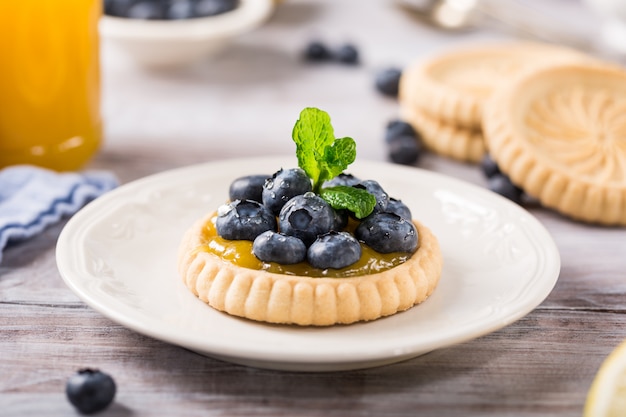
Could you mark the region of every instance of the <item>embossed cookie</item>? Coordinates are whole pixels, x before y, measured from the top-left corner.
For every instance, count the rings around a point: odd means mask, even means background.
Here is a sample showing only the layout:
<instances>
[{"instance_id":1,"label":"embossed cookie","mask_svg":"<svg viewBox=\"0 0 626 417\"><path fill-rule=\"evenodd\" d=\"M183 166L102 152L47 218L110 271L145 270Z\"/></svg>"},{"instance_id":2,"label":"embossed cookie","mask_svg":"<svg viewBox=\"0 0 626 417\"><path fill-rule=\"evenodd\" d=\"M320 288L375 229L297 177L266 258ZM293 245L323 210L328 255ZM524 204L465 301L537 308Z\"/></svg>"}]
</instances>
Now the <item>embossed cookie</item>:
<instances>
[{"instance_id":1,"label":"embossed cookie","mask_svg":"<svg viewBox=\"0 0 626 417\"><path fill-rule=\"evenodd\" d=\"M519 75L534 68L554 62L591 59L580 53L566 48L539 43L521 42L510 43L466 48L453 50L416 63L405 70L401 78L399 96L402 115L423 135L425 144L431 150L441 155L465 162L477 163L481 158L485 148L481 133L481 120L484 105L493 92Z\"/></svg>"},{"instance_id":2,"label":"embossed cookie","mask_svg":"<svg viewBox=\"0 0 626 417\"><path fill-rule=\"evenodd\" d=\"M483 117L484 136L490 153L504 172L530 195L536 198L545 206L582 221L610 225L626 225L626 72L620 68L590 63L570 63L543 68L529 73L496 91L486 107Z\"/></svg>"},{"instance_id":3,"label":"embossed cookie","mask_svg":"<svg viewBox=\"0 0 626 417\"><path fill-rule=\"evenodd\" d=\"M416 252L402 264L382 272L353 277L333 278L287 275L238 266L208 251L207 246L213 238L210 223L216 213L212 213L197 222L186 233L179 249L178 268L185 284L198 298L216 309L232 315L263 322L300 325L326 326L372 320L408 309L428 298L438 284L442 267L442 257L437 239L428 228L414 221L419 237L419 246Z\"/></svg>"},{"instance_id":4,"label":"embossed cookie","mask_svg":"<svg viewBox=\"0 0 626 417\"><path fill-rule=\"evenodd\" d=\"M402 105L410 108L415 107L445 122L472 129L480 129L483 105L493 92L520 73L540 65L560 60L587 59L583 54L563 47L539 43L520 42L456 49L416 63L404 71L400 86L400 98Z\"/></svg>"}]
</instances>

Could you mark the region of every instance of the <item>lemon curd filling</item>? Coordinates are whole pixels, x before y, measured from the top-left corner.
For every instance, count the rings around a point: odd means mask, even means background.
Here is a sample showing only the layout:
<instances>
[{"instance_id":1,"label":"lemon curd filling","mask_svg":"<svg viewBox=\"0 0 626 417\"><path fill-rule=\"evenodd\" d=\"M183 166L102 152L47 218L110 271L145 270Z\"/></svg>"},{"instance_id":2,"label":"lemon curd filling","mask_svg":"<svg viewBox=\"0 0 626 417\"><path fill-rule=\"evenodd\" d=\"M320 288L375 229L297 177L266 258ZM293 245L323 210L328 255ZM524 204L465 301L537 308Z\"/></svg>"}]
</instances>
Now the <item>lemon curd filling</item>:
<instances>
[{"instance_id":1,"label":"lemon curd filling","mask_svg":"<svg viewBox=\"0 0 626 417\"><path fill-rule=\"evenodd\" d=\"M413 254L398 252L385 254L376 252L368 246L361 243L362 254L360 260L347 267L339 269L316 269L306 262L288 265L261 261L252 252L252 241L244 240L227 240L218 235L215 224L216 217L214 216L203 227L203 244L195 250L211 253L237 266L280 274L316 277L327 277L336 278L360 276L383 272L407 261Z\"/></svg>"}]
</instances>

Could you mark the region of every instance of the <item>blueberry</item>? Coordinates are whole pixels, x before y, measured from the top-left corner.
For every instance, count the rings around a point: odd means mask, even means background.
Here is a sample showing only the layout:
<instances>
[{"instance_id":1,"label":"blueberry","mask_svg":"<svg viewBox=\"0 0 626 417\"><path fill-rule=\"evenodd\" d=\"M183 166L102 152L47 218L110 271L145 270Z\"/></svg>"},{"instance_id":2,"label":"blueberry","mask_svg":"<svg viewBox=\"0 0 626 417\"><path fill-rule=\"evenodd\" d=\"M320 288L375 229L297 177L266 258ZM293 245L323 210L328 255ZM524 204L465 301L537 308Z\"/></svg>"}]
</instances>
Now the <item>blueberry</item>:
<instances>
[{"instance_id":1,"label":"blueberry","mask_svg":"<svg viewBox=\"0 0 626 417\"><path fill-rule=\"evenodd\" d=\"M280 264L293 264L301 262L305 260L307 251L306 245L300 239L295 237L277 233L272 231L267 231L257 236L254 241L252 251L257 258L265 262L276 262Z\"/></svg>"},{"instance_id":2,"label":"blueberry","mask_svg":"<svg viewBox=\"0 0 626 417\"><path fill-rule=\"evenodd\" d=\"M250 200L262 202L262 194L265 181L271 176L267 175L250 175L235 179L230 185L229 190L229 198L231 201L238 200Z\"/></svg>"},{"instance_id":3,"label":"blueberry","mask_svg":"<svg viewBox=\"0 0 626 417\"><path fill-rule=\"evenodd\" d=\"M191 0L172 0L166 9L165 14L165 18L172 20L177 20L186 19L194 17L194 2Z\"/></svg>"},{"instance_id":4,"label":"blueberry","mask_svg":"<svg viewBox=\"0 0 626 417\"><path fill-rule=\"evenodd\" d=\"M134 0L104 0L103 10L106 15L118 17L127 17L128 10L133 4Z\"/></svg>"},{"instance_id":5,"label":"blueberry","mask_svg":"<svg viewBox=\"0 0 626 417\"><path fill-rule=\"evenodd\" d=\"M194 11L194 17L203 17L212 16L220 14L225 13L234 9L238 6L238 0L197 0Z\"/></svg>"},{"instance_id":6,"label":"blueberry","mask_svg":"<svg viewBox=\"0 0 626 417\"><path fill-rule=\"evenodd\" d=\"M73 406L77 408L80 413L87 414L94 413L105 409L113 401L116 391L116 386L114 381L111 376L96 369L85 368L80 370L69 378L66 385L66 394L68 399Z\"/></svg>"},{"instance_id":7,"label":"blueberry","mask_svg":"<svg viewBox=\"0 0 626 417\"><path fill-rule=\"evenodd\" d=\"M488 189L518 204L521 204L522 200L523 190L512 183L510 179L503 174L497 174L488 179Z\"/></svg>"},{"instance_id":8,"label":"blueberry","mask_svg":"<svg viewBox=\"0 0 626 417\"><path fill-rule=\"evenodd\" d=\"M236 200L222 206L218 209L218 216L216 220L216 226L218 234L225 239L232 240L248 240L252 241L260 234L269 230L275 231L277 226L275 216L264 206L258 202L250 200Z\"/></svg>"},{"instance_id":9,"label":"blueberry","mask_svg":"<svg viewBox=\"0 0 626 417\"><path fill-rule=\"evenodd\" d=\"M262 201L265 206L269 208L272 213L276 215L280 212L285 203L295 196L303 194L312 190L311 180L303 170L299 168L282 170L282 169L275 173L272 177L267 179L264 185L262 193Z\"/></svg>"},{"instance_id":10,"label":"blueberry","mask_svg":"<svg viewBox=\"0 0 626 417\"><path fill-rule=\"evenodd\" d=\"M306 194L295 196L285 204L279 215L279 227L281 232L288 235L298 237L308 246L316 239L318 235L325 234L332 230L336 223L335 212L331 206L324 200L312 192Z\"/></svg>"},{"instance_id":11,"label":"blueberry","mask_svg":"<svg viewBox=\"0 0 626 417\"><path fill-rule=\"evenodd\" d=\"M395 68L389 68L379 72L376 76L375 81L375 85L378 91L383 94L388 96L397 97L399 89L399 84L402 73L401 69Z\"/></svg>"},{"instance_id":12,"label":"blueberry","mask_svg":"<svg viewBox=\"0 0 626 417\"><path fill-rule=\"evenodd\" d=\"M481 160L480 165L482 171L486 178L491 178L496 175L501 174L501 172L495 160L487 153L486 153Z\"/></svg>"},{"instance_id":13,"label":"blueberry","mask_svg":"<svg viewBox=\"0 0 626 417\"><path fill-rule=\"evenodd\" d=\"M398 136L392 139L388 144L388 155L391 161L398 164L409 165L416 163L418 161L421 154L422 146L421 142L414 136L402 135L404 136Z\"/></svg>"},{"instance_id":14,"label":"blueberry","mask_svg":"<svg viewBox=\"0 0 626 417\"><path fill-rule=\"evenodd\" d=\"M379 253L406 252L412 253L416 250L418 243L418 238L416 229L412 222L392 213L380 213L369 216L361 222L355 231L355 237L363 242Z\"/></svg>"},{"instance_id":15,"label":"blueberry","mask_svg":"<svg viewBox=\"0 0 626 417\"><path fill-rule=\"evenodd\" d=\"M323 42L315 40L308 43L304 52L304 56L305 60L314 62L321 61L326 61L333 57L332 56L331 52Z\"/></svg>"},{"instance_id":16,"label":"blueberry","mask_svg":"<svg viewBox=\"0 0 626 417\"><path fill-rule=\"evenodd\" d=\"M338 61L342 63L354 65L359 63L359 54L357 48L353 45L349 44L345 44L338 49L335 56Z\"/></svg>"},{"instance_id":17,"label":"blueberry","mask_svg":"<svg viewBox=\"0 0 626 417\"><path fill-rule=\"evenodd\" d=\"M388 143L397 137L404 136L408 136L417 137L417 134L412 125L408 123L401 120L392 120L387 124L385 132L385 141Z\"/></svg>"},{"instance_id":18,"label":"blueberry","mask_svg":"<svg viewBox=\"0 0 626 417\"><path fill-rule=\"evenodd\" d=\"M135 3L128 9L127 13L127 17L134 19L150 20L163 19L164 17L164 11L159 2L155 2L151 0L142 0Z\"/></svg>"},{"instance_id":19,"label":"blueberry","mask_svg":"<svg viewBox=\"0 0 626 417\"><path fill-rule=\"evenodd\" d=\"M341 210L334 210L335 216L335 222L333 227L332 230L336 231L340 231L344 229L348 224L349 220L349 215L350 211L348 210L343 209Z\"/></svg>"},{"instance_id":20,"label":"blueberry","mask_svg":"<svg viewBox=\"0 0 626 417\"><path fill-rule=\"evenodd\" d=\"M380 185L379 183L373 180L365 180L354 186L357 188L364 189L374 196L376 200L376 204L374 208L373 213L385 212L389 201L389 196Z\"/></svg>"},{"instance_id":21,"label":"blueberry","mask_svg":"<svg viewBox=\"0 0 626 417\"><path fill-rule=\"evenodd\" d=\"M320 236L312 243L307 252L307 257L308 261L313 267L323 269L331 268L338 269L346 267L353 264L359 260L361 256L361 247L359 243L350 233L344 232L330 232Z\"/></svg>"},{"instance_id":22,"label":"blueberry","mask_svg":"<svg viewBox=\"0 0 626 417\"><path fill-rule=\"evenodd\" d=\"M341 173L335 177L330 180L325 182L322 187L324 188L342 185L345 186L354 186L362 180L356 177L351 174Z\"/></svg>"},{"instance_id":23,"label":"blueberry","mask_svg":"<svg viewBox=\"0 0 626 417\"><path fill-rule=\"evenodd\" d=\"M393 213L407 220L412 220L412 214L408 206L401 201L393 198L390 198L385 212L389 213Z\"/></svg>"}]
</instances>

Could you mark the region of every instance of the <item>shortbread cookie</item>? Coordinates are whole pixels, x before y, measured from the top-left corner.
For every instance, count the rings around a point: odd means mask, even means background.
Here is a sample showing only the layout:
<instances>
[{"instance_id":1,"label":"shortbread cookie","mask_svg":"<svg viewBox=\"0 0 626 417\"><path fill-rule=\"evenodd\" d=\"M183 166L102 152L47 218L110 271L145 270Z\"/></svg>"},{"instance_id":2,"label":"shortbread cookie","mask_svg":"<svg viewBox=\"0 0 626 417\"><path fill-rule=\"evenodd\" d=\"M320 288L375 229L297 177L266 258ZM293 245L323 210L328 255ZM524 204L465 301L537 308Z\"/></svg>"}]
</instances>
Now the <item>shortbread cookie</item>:
<instances>
[{"instance_id":1,"label":"shortbread cookie","mask_svg":"<svg viewBox=\"0 0 626 417\"><path fill-rule=\"evenodd\" d=\"M476 130L480 128L483 105L492 92L508 82L516 75L536 66L557 60L584 59L582 54L563 47L537 43L517 42L459 49L453 50L416 63L405 70L402 76L399 95L402 103L408 107L416 107L445 122Z\"/></svg>"},{"instance_id":2,"label":"shortbread cookie","mask_svg":"<svg viewBox=\"0 0 626 417\"><path fill-rule=\"evenodd\" d=\"M571 63L545 68L529 73L497 91L485 109L483 121L484 134L490 154L511 180L544 205L578 220L609 225L626 225L626 72L620 68L596 64Z\"/></svg>"},{"instance_id":3,"label":"shortbread cookie","mask_svg":"<svg viewBox=\"0 0 626 417\"><path fill-rule=\"evenodd\" d=\"M426 226L414 221L419 237L419 248L406 262L382 272L361 276L341 278L310 277L281 274L241 267L205 250L207 242L207 226L216 213L212 213L194 224L185 234L179 250L178 263L179 271L187 287L200 299L216 309L232 315L264 322L301 325L326 326L372 320L397 313L424 301L433 291L439 282L442 266L442 257L437 239Z\"/></svg>"},{"instance_id":4,"label":"shortbread cookie","mask_svg":"<svg viewBox=\"0 0 626 417\"><path fill-rule=\"evenodd\" d=\"M485 146L481 131L477 129L466 128L447 123L437 119L425 112L417 108L411 108L401 107L401 118L411 124L416 131L419 131L425 146L432 151L443 156L449 157L460 161L478 163L485 153Z\"/></svg>"}]
</instances>

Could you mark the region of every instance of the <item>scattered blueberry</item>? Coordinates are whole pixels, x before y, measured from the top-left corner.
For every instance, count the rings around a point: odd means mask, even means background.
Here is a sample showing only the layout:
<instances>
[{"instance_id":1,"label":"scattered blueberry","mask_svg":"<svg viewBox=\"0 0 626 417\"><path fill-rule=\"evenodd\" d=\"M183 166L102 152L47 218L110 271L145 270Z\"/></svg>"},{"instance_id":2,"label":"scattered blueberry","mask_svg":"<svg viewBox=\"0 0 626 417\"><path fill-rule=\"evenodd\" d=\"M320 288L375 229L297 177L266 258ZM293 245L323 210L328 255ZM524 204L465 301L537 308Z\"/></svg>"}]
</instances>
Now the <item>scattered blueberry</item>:
<instances>
[{"instance_id":1,"label":"scattered blueberry","mask_svg":"<svg viewBox=\"0 0 626 417\"><path fill-rule=\"evenodd\" d=\"M96 369L85 368L80 370L69 378L66 385L66 394L68 399L73 406L77 408L80 413L87 414L94 413L103 410L110 405L114 398L116 391L116 386L114 381L111 376Z\"/></svg>"},{"instance_id":2,"label":"scattered blueberry","mask_svg":"<svg viewBox=\"0 0 626 417\"><path fill-rule=\"evenodd\" d=\"M300 238L308 247L319 235L327 233L333 229L336 221L334 209L324 200L312 192L309 192L304 194L295 196L286 203L280 212L279 217L279 226L282 233Z\"/></svg>"},{"instance_id":3,"label":"scattered blueberry","mask_svg":"<svg viewBox=\"0 0 626 417\"><path fill-rule=\"evenodd\" d=\"M393 198L390 198L385 212L389 213L393 213L405 219L410 220L412 219L412 214L408 206L401 201Z\"/></svg>"},{"instance_id":4,"label":"scattered blueberry","mask_svg":"<svg viewBox=\"0 0 626 417\"><path fill-rule=\"evenodd\" d=\"M212 16L228 12L236 8L238 4L238 0L197 0L195 5L194 16L197 17L205 17Z\"/></svg>"},{"instance_id":5,"label":"scattered blueberry","mask_svg":"<svg viewBox=\"0 0 626 417\"><path fill-rule=\"evenodd\" d=\"M399 88L399 84L402 73L401 69L395 68L389 68L379 72L376 76L375 81L375 85L378 91L383 94L389 96L394 97L398 97Z\"/></svg>"},{"instance_id":6,"label":"scattered blueberry","mask_svg":"<svg viewBox=\"0 0 626 417\"><path fill-rule=\"evenodd\" d=\"M293 264L301 262L306 259L307 249L303 241L296 237L277 233L272 231L267 231L257 236L254 241L252 251L257 258L265 262L276 262L280 264Z\"/></svg>"},{"instance_id":7,"label":"scattered blueberry","mask_svg":"<svg viewBox=\"0 0 626 417\"><path fill-rule=\"evenodd\" d=\"M397 137L404 136L418 137L412 125L404 121L400 120L391 120L387 125L385 132L385 141L388 143Z\"/></svg>"},{"instance_id":8,"label":"scattered blueberry","mask_svg":"<svg viewBox=\"0 0 626 417\"><path fill-rule=\"evenodd\" d=\"M416 229L412 222L392 213L377 213L369 216L361 222L355 231L355 237L363 242L379 253L406 252L414 252L418 244L418 238Z\"/></svg>"},{"instance_id":9,"label":"scattered blueberry","mask_svg":"<svg viewBox=\"0 0 626 417\"><path fill-rule=\"evenodd\" d=\"M521 204L522 200L523 190L512 183L510 179L503 174L497 174L488 179L488 189L518 204Z\"/></svg>"},{"instance_id":10,"label":"scattered blueberry","mask_svg":"<svg viewBox=\"0 0 626 417\"><path fill-rule=\"evenodd\" d=\"M371 180L362 181L353 187L364 189L374 196L376 200L376 204L374 208L373 213L385 212L389 201L389 196L380 185L377 181Z\"/></svg>"},{"instance_id":11,"label":"scattered blueberry","mask_svg":"<svg viewBox=\"0 0 626 417\"><path fill-rule=\"evenodd\" d=\"M323 42L317 39L308 42L304 51L304 60L312 62L333 61L349 65L358 65L360 59L358 50L356 46L348 43L340 46L338 49L334 50L330 48Z\"/></svg>"},{"instance_id":12,"label":"scattered blueberry","mask_svg":"<svg viewBox=\"0 0 626 417\"><path fill-rule=\"evenodd\" d=\"M324 43L318 40L314 40L309 43L306 47L305 51L304 56L307 61L315 61L313 62L322 61L326 61L331 59L332 55L330 51Z\"/></svg>"},{"instance_id":13,"label":"scattered blueberry","mask_svg":"<svg viewBox=\"0 0 626 417\"><path fill-rule=\"evenodd\" d=\"M322 186L323 188L337 186L341 185L346 186L353 186L362 181L356 177L351 174L341 173L335 177L330 180L325 182Z\"/></svg>"},{"instance_id":14,"label":"scattered blueberry","mask_svg":"<svg viewBox=\"0 0 626 417\"><path fill-rule=\"evenodd\" d=\"M331 268L338 269L346 267L358 261L361 256L361 247L359 243L350 233L344 232L330 232L320 236L312 243L307 252L307 257L308 261L313 267L323 269Z\"/></svg>"},{"instance_id":15,"label":"scattered blueberry","mask_svg":"<svg viewBox=\"0 0 626 417\"><path fill-rule=\"evenodd\" d=\"M277 172L270 178L265 181L262 193L262 202L273 214L277 215L288 200L295 196L301 195L312 190L312 184L310 179L302 169L298 168L282 169Z\"/></svg>"},{"instance_id":16,"label":"scattered blueberry","mask_svg":"<svg viewBox=\"0 0 626 417\"><path fill-rule=\"evenodd\" d=\"M269 230L275 231L277 226L275 216L264 206L258 202L250 200L236 200L227 204L221 206L218 210L218 215L216 221L216 226L218 234L225 239L232 240L248 240L252 241L260 234Z\"/></svg>"},{"instance_id":17,"label":"scattered blueberry","mask_svg":"<svg viewBox=\"0 0 626 417\"><path fill-rule=\"evenodd\" d=\"M229 198L231 201L238 200L251 200L259 202L262 202L262 194L265 181L271 176L267 175L250 175L235 179L230 185L229 190Z\"/></svg>"},{"instance_id":18,"label":"scattered blueberry","mask_svg":"<svg viewBox=\"0 0 626 417\"><path fill-rule=\"evenodd\" d=\"M487 153L486 153L481 160L480 165L482 171L486 178L491 178L496 175L501 174L501 172L495 160Z\"/></svg>"},{"instance_id":19,"label":"scattered blueberry","mask_svg":"<svg viewBox=\"0 0 626 417\"><path fill-rule=\"evenodd\" d=\"M398 164L409 165L416 163L419 159L421 153L422 147L421 141L420 141L414 136L402 135L404 136L398 136L392 139L388 144L388 155L391 161Z\"/></svg>"},{"instance_id":20,"label":"scattered blueberry","mask_svg":"<svg viewBox=\"0 0 626 417\"><path fill-rule=\"evenodd\" d=\"M340 47L337 51L335 56L338 61L342 63L354 65L359 63L359 54L357 49L354 45L350 44L345 44Z\"/></svg>"}]
</instances>

